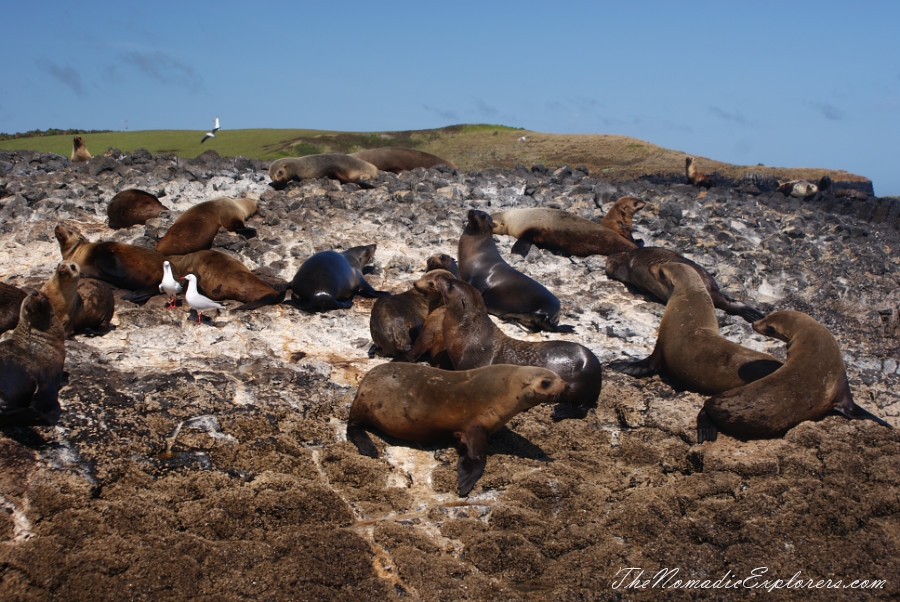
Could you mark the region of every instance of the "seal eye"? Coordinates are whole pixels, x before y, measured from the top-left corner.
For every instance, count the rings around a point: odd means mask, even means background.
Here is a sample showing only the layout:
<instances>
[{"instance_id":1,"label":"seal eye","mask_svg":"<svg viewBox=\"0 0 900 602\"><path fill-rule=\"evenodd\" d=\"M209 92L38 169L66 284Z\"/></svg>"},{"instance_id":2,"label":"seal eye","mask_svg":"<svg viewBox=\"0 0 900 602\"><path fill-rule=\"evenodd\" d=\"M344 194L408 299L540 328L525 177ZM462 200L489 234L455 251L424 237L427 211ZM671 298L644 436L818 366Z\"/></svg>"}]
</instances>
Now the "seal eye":
<instances>
[{"instance_id":1,"label":"seal eye","mask_svg":"<svg viewBox=\"0 0 900 602\"><path fill-rule=\"evenodd\" d=\"M552 383L551 379L546 378L541 381L541 388L544 389L548 389L551 387Z\"/></svg>"}]
</instances>

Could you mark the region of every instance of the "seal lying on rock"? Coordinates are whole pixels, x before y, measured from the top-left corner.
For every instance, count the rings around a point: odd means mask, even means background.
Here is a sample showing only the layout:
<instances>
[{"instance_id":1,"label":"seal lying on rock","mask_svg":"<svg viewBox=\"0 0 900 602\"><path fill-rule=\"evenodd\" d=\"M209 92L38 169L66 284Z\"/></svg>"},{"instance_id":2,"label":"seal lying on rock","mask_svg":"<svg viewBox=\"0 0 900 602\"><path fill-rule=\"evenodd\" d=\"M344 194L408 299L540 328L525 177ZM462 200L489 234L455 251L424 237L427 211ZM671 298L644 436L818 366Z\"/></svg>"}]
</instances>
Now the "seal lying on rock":
<instances>
[{"instance_id":1,"label":"seal lying on rock","mask_svg":"<svg viewBox=\"0 0 900 602\"><path fill-rule=\"evenodd\" d=\"M817 420L834 411L852 419L869 419L893 429L890 424L857 405L853 400L839 346L834 337L827 329L807 314L791 310L774 312L753 324L754 331L787 342L787 359L784 365L765 377L746 385L717 395L706 400L697 418L697 430L698 442L715 441L719 429L740 439L771 438L781 436L794 426L806 420Z\"/></svg>"},{"instance_id":2,"label":"seal lying on rock","mask_svg":"<svg viewBox=\"0 0 900 602\"><path fill-rule=\"evenodd\" d=\"M224 252L212 249L208 249L182 255L174 255L169 258L175 279L180 280L188 274L195 274L200 285L199 292L215 301L228 299L243 302L234 310L251 310L267 305L277 304L283 301L288 286L286 282L270 284L252 272L239 260Z\"/></svg>"},{"instance_id":3,"label":"seal lying on rock","mask_svg":"<svg viewBox=\"0 0 900 602\"><path fill-rule=\"evenodd\" d=\"M279 159L272 163L269 169L269 175L272 181L271 185L275 188L282 188L291 180L315 179L325 177L339 180L345 182L367 180L377 177L377 168L369 162L350 155L337 153L326 153L293 158L287 158Z\"/></svg>"},{"instance_id":4,"label":"seal lying on rock","mask_svg":"<svg viewBox=\"0 0 900 602\"><path fill-rule=\"evenodd\" d=\"M136 225L143 225L149 220L157 217L167 209L154 195L139 189L130 189L119 192L111 199L107 207L108 224L110 228L117 229L126 228Z\"/></svg>"},{"instance_id":5,"label":"seal lying on rock","mask_svg":"<svg viewBox=\"0 0 900 602\"><path fill-rule=\"evenodd\" d=\"M22 302L28 293L15 286L5 283L0 283L0 333L13 329L18 322Z\"/></svg>"},{"instance_id":6,"label":"seal lying on rock","mask_svg":"<svg viewBox=\"0 0 900 602\"><path fill-rule=\"evenodd\" d=\"M256 236L256 230L245 226L245 220L257 211L256 199L244 197L239 198L221 197L216 199L205 201L193 206L180 215L156 245L156 250L165 255L182 255L210 248L217 233L220 228L251 238Z\"/></svg>"},{"instance_id":7,"label":"seal lying on rock","mask_svg":"<svg viewBox=\"0 0 900 602\"><path fill-rule=\"evenodd\" d=\"M400 440L431 444L457 441L460 455L457 470L458 495L465 497L483 473L486 464L487 438L518 414L540 403L553 402L566 391L566 383L554 372L541 368L505 365L491 366L465 371L448 371L415 364L387 363L375 367L363 377L351 406L347 426L347 439L353 442L362 454L377 458L378 452L364 428L371 427Z\"/></svg>"},{"instance_id":8,"label":"seal lying on rock","mask_svg":"<svg viewBox=\"0 0 900 602\"><path fill-rule=\"evenodd\" d=\"M337 309L346 309L352 306L355 294L373 298L390 295L388 292L375 290L365 279L362 270L374 256L377 244L355 246L341 253L329 250L317 253L308 258L297 271L291 283L292 296L291 302L302 310L310 312L319 312Z\"/></svg>"},{"instance_id":9,"label":"seal lying on rock","mask_svg":"<svg viewBox=\"0 0 900 602\"><path fill-rule=\"evenodd\" d=\"M453 169L457 167L452 162L432 154L414 149L398 147L379 147L381 148L363 149L350 155L375 165L378 170L395 173L412 170L420 167L426 169L440 165L445 165Z\"/></svg>"}]
</instances>

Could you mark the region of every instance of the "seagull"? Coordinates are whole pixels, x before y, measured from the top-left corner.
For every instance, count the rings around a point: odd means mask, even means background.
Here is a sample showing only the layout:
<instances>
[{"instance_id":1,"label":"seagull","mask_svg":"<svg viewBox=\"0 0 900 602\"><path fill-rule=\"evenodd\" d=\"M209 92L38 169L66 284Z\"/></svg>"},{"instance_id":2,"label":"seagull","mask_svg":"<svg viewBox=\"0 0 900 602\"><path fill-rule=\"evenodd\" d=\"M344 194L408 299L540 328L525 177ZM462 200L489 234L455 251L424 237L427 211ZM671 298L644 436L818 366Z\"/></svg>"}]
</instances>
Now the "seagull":
<instances>
[{"instance_id":1,"label":"seagull","mask_svg":"<svg viewBox=\"0 0 900 602\"><path fill-rule=\"evenodd\" d=\"M201 144L205 142L208 138L215 138L215 134L220 128L219 119L217 115L214 120L214 126L211 131L207 132L201 140Z\"/></svg>"},{"instance_id":2,"label":"seagull","mask_svg":"<svg viewBox=\"0 0 900 602\"><path fill-rule=\"evenodd\" d=\"M196 310L198 315L198 325L202 320L202 312L208 310L215 309L217 310L224 309L224 306L204 296L198 292L197 285L197 277L193 274L187 274L184 278L188 280L188 287L185 295L185 299L190 307Z\"/></svg>"},{"instance_id":3,"label":"seagull","mask_svg":"<svg viewBox=\"0 0 900 602\"><path fill-rule=\"evenodd\" d=\"M182 292L183 288L179 282L174 279L169 261L164 261L163 266L163 270L164 272L162 281L159 286L159 291L162 293L167 293L170 297L166 306L167 309L176 307L177 303L177 293Z\"/></svg>"}]
</instances>

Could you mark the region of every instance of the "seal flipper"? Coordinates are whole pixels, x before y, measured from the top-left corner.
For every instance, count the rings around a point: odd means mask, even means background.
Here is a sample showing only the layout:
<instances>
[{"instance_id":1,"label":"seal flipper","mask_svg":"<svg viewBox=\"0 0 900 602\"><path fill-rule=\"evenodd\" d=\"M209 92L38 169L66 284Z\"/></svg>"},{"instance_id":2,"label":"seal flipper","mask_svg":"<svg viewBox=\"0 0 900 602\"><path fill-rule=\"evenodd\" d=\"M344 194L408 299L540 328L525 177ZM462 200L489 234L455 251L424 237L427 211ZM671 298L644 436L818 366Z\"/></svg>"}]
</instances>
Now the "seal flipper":
<instances>
[{"instance_id":1,"label":"seal flipper","mask_svg":"<svg viewBox=\"0 0 900 602\"><path fill-rule=\"evenodd\" d=\"M609 367L615 371L639 378L653 375L658 373L660 368L656 359L656 349L652 354L642 360L635 361L621 360L617 360L609 363Z\"/></svg>"},{"instance_id":2,"label":"seal flipper","mask_svg":"<svg viewBox=\"0 0 900 602\"><path fill-rule=\"evenodd\" d=\"M845 381L842 385L842 391L832 409L849 419L868 419L888 428L893 428L893 426L855 403L850 392L849 386Z\"/></svg>"},{"instance_id":3,"label":"seal flipper","mask_svg":"<svg viewBox=\"0 0 900 602\"><path fill-rule=\"evenodd\" d=\"M390 296L392 293L385 291L380 291L373 288L365 279L360 276L361 283L360 283L355 292L363 297L374 298Z\"/></svg>"},{"instance_id":4,"label":"seal flipper","mask_svg":"<svg viewBox=\"0 0 900 602\"><path fill-rule=\"evenodd\" d=\"M152 297L160 293L157 288L148 288L150 289L135 290L123 296L122 299L132 302L139 305L143 305Z\"/></svg>"},{"instance_id":5,"label":"seal flipper","mask_svg":"<svg viewBox=\"0 0 900 602\"><path fill-rule=\"evenodd\" d=\"M511 249L511 253L525 257L528 253L532 245L531 240L526 238L519 238L514 244Z\"/></svg>"},{"instance_id":6,"label":"seal flipper","mask_svg":"<svg viewBox=\"0 0 900 602\"><path fill-rule=\"evenodd\" d=\"M248 239L257 237L257 232L255 228L249 227L240 227L231 231Z\"/></svg>"},{"instance_id":7,"label":"seal flipper","mask_svg":"<svg viewBox=\"0 0 900 602\"><path fill-rule=\"evenodd\" d=\"M716 441L718 432L716 425L712 421L704 407L698 414L697 419L697 437L698 443L702 443L705 441Z\"/></svg>"},{"instance_id":8,"label":"seal flipper","mask_svg":"<svg viewBox=\"0 0 900 602\"><path fill-rule=\"evenodd\" d=\"M457 481L459 497L466 497L484 472L486 461L487 432L482 425L473 425L464 433L456 433L459 440L459 459L457 469L458 477Z\"/></svg>"},{"instance_id":9,"label":"seal flipper","mask_svg":"<svg viewBox=\"0 0 900 602\"><path fill-rule=\"evenodd\" d=\"M361 454L374 458L378 458L378 452L367 432L363 428L352 421L348 421L346 434L348 440L354 443Z\"/></svg>"}]
</instances>

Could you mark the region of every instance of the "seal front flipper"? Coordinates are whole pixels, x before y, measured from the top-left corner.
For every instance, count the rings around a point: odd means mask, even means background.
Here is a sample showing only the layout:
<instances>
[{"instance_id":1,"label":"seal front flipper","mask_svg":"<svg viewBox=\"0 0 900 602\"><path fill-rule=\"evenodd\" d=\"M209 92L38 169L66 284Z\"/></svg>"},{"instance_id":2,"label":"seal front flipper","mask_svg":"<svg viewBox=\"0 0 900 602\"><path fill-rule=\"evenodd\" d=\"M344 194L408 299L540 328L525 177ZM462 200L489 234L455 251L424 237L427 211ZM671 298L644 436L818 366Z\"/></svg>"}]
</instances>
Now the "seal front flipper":
<instances>
[{"instance_id":1,"label":"seal front flipper","mask_svg":"<svg viewBox=\"0 0 900 602\"><path fill-rule=\"evenodd\" d=\"M464 433L456 433L459 440L459 459L457 469L458 477L457 481L458 487L458 493L460 497L466 497L484 472L486 461L486 454L487 432L482 425L471 425Z\"/></svg>"},{"instance_id":2,"label":"seal front flipper","mask_svg":"<svg viewBox=\"0 0 900 602\"><path fill-rule=\"evenodd\" d=\"M716 441L718 432L717 428L704 408L699 411L697 418L697 439L698 443L702 443L705 441Z\"/></svg>"},{"instance_id":3,"label":"seal front flipper","mask_svg":"<svg viewBox=\"0 0 900 602\"><path fill-rule=\"evenodd\" d=\"M514 244L511 249L511 253L524 257L526 257L532 246L531 240L524 238L519 238Z\"/></svg>"},{"instance_id":4,"label":"seal front flipper","mask_svg":"<svg viewBox=\"0 0 900 602\"><path fill-rule=\"evenodd\" d=\"M374 458L378 457L377 449L366 431L352 420L348 421L346 435L348 440L354 443L361 454Z\"/></svg>"},{"instance_id":5,"label":"seal front flipper","mask_svg":"<svg viewBox=\"0 0 900 602\"><path fill-rule=\"evenodd\" d=\"M656 360L656 352L641 360L636 361L620 360L610 362L609 367L615 371L639 378L653 375L658 373L660 368Z\"/></svg>"}]
</instances>

